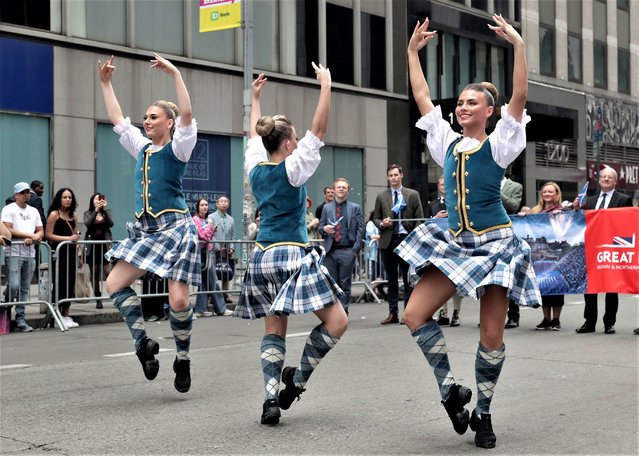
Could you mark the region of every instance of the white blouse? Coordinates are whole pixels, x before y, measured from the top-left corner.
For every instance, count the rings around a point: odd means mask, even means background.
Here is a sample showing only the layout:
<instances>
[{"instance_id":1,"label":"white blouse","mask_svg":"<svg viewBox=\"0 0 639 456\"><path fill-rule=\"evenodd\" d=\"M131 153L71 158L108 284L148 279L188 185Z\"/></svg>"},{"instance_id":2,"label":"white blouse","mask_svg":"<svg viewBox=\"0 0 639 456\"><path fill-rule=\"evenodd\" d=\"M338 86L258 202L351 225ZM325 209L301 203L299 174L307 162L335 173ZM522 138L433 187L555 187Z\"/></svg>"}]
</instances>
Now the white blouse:
<instances>
[{"instance_id":1,"label":"white blouse","mask_svg":"<svg viewBox=\"0 0 639 456\"><path fill-rule=\"evenodd\" d=\"M524 110L521 122L516 121L508 112L508 106L506 103L501 110L501 118L497 123L493 132L489 135L489 139L493 158L498 165L505 169L509 164L513 162L526 147L526 137L525 126L531 119ZM449 122L443 119L440 106L436 106L435 109L419 119L416 124L417 127L427 132L427 145L432 157L439 166L443 167L446 153L451 143L458 139L461 135L453 131ZM459 151L463 152L475 149L480 145L480 141L474 138L464 137L457 146Z\"/></svg>"},{"instance_id":2,"label":"white blouse","mask_svg":"<svg viewBox=\"0 0 639 456\"><path fill-rule=\"evenodd\" d=\"M197 141L197 122L193 118L191 124L185 127L180 127L180 116L175 121L176 127L172 141L172 147L174 155L182 162L188 162ZM140 151L144 146L152 141L141 133L140 129L132 125L129 116L112 129L120 136L119 142L136 160Z\"/></svg>"},{"instance_id":3,"label":"white blouse","mask_svg":"<svg viewBox=\"0 0 639 456\"><path fill-rule=\"evenodd\" d=\"M295 187L299 187L305 183L315 172L321 161L320 148L324 146L323 142L310 131L307 130L305 137L298 141L297 147L285 160L285 164L288 180L291 185ZM247 145L247 150L245 156L245 168L248 175L255 166L261 163L268 162L268 154L259 135L249 139Z\"/></svg>"}]
</instances>

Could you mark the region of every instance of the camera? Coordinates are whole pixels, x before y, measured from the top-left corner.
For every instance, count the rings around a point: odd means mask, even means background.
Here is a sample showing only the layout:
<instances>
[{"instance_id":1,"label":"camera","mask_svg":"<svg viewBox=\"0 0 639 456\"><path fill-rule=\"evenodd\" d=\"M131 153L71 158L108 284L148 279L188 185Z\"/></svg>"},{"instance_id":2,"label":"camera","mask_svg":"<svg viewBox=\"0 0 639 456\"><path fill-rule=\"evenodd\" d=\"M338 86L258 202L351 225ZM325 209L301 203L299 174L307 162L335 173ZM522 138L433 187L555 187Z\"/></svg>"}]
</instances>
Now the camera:
<instances>
[{"instance_id":1,"label":"camera","mask_svg":"<svg viewBox=\"0 0 639 456\"><path fill-rule=\"evenodd\" d=\"M104 202L105 200L105 195L102 195L102 194L98 196L98 200Z\"/></svg>"}]
</instances>

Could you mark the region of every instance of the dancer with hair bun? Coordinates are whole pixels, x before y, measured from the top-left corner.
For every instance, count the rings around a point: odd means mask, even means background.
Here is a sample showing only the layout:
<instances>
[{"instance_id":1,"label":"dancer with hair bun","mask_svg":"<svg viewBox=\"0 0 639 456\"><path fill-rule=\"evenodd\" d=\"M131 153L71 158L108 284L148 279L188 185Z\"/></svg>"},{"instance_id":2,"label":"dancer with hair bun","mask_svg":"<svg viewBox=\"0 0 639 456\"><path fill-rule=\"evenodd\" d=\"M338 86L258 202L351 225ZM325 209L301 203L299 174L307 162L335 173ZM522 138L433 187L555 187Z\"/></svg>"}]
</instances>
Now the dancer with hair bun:
<instances>
[{"instance_id":1,"label":"dancer with hair bun","mask_svg":"<svg viewBox=\"0 0 639 456\"><path fill-rule=\"evenodd\" d=\"M329 69L312 64L320 85L320 96L310 129L299 142L292 122L282 115L262 116L260 105L261 92L267 81L262 73L252 84L251 135L245 157L245 165L260 213L260 228L234 316L247 319L264 318L265 331L261 346L261 362L264 379L265 400L262 407L261 424L278 424L281 414L280 409L288 409L294 400L299 398L316 366L337 343L347 328L348 320L339 300L342 292L322 265L323 251L309 246L306 224L306 181L313 175L320 163L320 150L327 125L330 107L331 77ZM288 315L314 312L321 322L309 335L298 367L284 367ZM280 378L286 387L280 391Z\"/></svg>"},{"instance_id":2,"label":"dancer with hair bun","mask_svg":"<svg viewBox=\"0 0 639 456\"><path fill-rule=\"evenodd\" d=\"M154 102L146 110L143 124L146 137L123 114L111 83L112 75L115 68L113 55L104 63L98 62L99 77L108 116L120 138L120 143L137 161L135 167L135 210L136 222L127 224L128 238L116 244L104 255L108 261L117 261L106 281L107 290L132 334L137 354L147 379L152 380L158 375L159 361L154 357L159 351L159 343L147 337L140 300L130 285L148 271L168 280L170 312L169 319L176 346L177 355L173 364L175 375L174 385L177 391L186 393L191 385L189 353L193 311L189 301L189 285L199 286L201 281L200 255L197 232L184 198L182 183L187 164L197 140L197 124L193 118L190 98L180 72L172 63L155 53L150 66L168 74L174 79L178 105L162 100Z\"/></svg>"},{"instance_id":3,"label":"dancer with hair bun","mask_svg":"<svg viewBox=\"0 0 639 456\"><path fill-rule=\"evenodd\" d=\"M443 168L449 230L445 231L428 221L413 231L395 251L411 266L411 278L417 282L404 314L404 320L435 374L443 404L457 433L464 434L469 426L476 432L475 445L484 448L494 448L497 440L492 428L490 405L505 358L505 347L503 343L504 321L510 299L520 305L538 307L541 300L532 265L530 247L513 233L512 224L501 203L500 184L506 168L526 147L525 125L531 120L524 108L527 96L527 69L524 43L518 32L499 15L493 15L494 24L488 26L514 46L513 92L510 101L502 110L502 116L490 136L486 132L487 122L495 112L496 91L492 83L470 84L460 93L455 111L457 120L464 130L462 135L455 133L448 122L442 118L441 108L433 105L417 53L436 35L436 31L428 31L429 19L416 25L407 49L410 80L414 97L422 116L416 125L427 132L427 144L432 157ZM444 334L432 315L453 295L469 296L480 300L480 338L475 365L477 389L477 402L471 416L464 406L471 401L472 390L455 382L449 362Z\"/></svg>"}]
</instances>

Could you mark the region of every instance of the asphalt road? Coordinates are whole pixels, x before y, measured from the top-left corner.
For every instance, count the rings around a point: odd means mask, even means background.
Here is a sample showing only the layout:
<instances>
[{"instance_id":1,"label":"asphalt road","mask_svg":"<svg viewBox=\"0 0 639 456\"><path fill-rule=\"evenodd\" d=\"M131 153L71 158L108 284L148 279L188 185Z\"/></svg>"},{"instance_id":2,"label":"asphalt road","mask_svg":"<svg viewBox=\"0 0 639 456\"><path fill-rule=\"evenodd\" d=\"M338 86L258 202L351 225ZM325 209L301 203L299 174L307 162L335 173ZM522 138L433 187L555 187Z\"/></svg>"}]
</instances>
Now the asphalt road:
<instances>
[{"instance_id":1,"label":"asphalt road","mask_svg":"<svg viewBox=\"0 0 639 456\"><path fill-rule=\"evenodd\" d=\"M638 324L638 296L621 296L616 335L605 335L600 322L595 334L578 335L573 330L582 324L583 297L571 296L562 315L563 332L535 331L534 327L541 319L541 310L522 310L521 328L506 331L507 358L492 404L493 425L498 439L496 450L480 450L474 446L472 430L460 437L454 432L440 401L432 372L404 326L381 327L378 322L387 315L386 304L356 304L351 306L351 326L340 342L318 367L300 401L293 404L275 428L259 424L263 396L259 354L262 323L242 321L228 317L200 318L195 323L192 347L192 390L185 395L174 391L171 364L175 354L168 322L148 323L149 334L161 342L160 373L154 382L145 380L124 323L83 326L65 333L49 330L0 336L0 454L333 454L458 454L462 453L521 454L638 454L638 337L631 332ZM474 367L478 336L478 305L466 298L462 307L462 327L445 329L454 375L459 382L472 387L475 396ZM286 365L298 363L306 335L317 322L312 315L290 318Z\"/></svg>"}]
</instances>

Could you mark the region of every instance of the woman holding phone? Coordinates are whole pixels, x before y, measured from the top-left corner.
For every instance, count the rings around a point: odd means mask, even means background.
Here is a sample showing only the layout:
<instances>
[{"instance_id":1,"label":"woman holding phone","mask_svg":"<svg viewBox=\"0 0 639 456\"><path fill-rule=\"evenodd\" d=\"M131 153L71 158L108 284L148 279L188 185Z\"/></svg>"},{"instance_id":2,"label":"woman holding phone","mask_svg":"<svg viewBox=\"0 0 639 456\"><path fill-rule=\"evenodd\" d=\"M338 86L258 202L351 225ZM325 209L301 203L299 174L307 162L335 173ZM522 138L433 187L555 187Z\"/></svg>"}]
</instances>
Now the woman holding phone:
<instances>
[{"instance_id":1,"label":"woman holding phone","mask_svg":"<svg viewBox=\"0 0 639 456\"><path fill-rule=\"evenodd\" d=\"M89 241L112 241L111 229L114 224L111 212L107 207L107 203L105 195L96 193L91 196L89 203L89 209L84 212L83 220L86 230L85 239ZM96 297L102 295L100 285L102 280L106 280L111 270L111 265L105 258L105 253L109 250L107 242L102 242L98 244L88 244L86 249L87 253L86 258L90 271L94 293ZM102 301L98 300L96 303L96 309L103 309Z\"/></svg>"}]
</instances>

